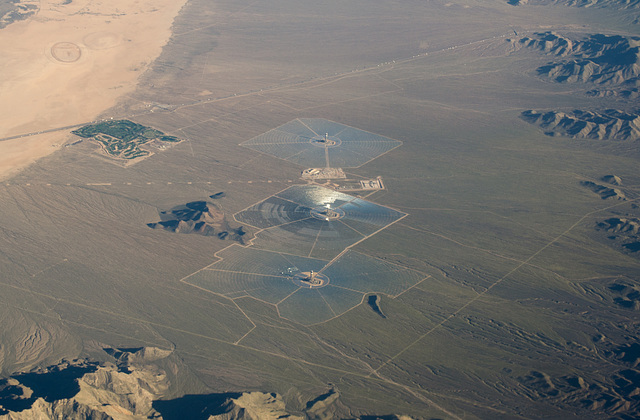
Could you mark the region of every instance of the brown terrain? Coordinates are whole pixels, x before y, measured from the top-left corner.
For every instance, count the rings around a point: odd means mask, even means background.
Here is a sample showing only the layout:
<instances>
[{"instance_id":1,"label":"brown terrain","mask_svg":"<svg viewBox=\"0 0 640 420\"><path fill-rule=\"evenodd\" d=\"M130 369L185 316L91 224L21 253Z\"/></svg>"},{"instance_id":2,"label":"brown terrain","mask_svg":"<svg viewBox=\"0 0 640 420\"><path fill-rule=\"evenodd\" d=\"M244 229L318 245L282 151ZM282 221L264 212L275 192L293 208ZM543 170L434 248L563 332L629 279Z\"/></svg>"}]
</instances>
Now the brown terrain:
<instances>
[{"instance_id":1,"label":"brown terrain","mask_svg":"<svg viewBox=\"0 0 640 420\"><path fill-rule=\"evenodd\" d=\"M550 62L537 68L536 72L538 76L553 83L588 86L590 90L584 92L585 96L600 98L612 97L628 100L623 103L626 109L602 109L586 110L576 109L569 111L552 110L546 111L526 110L521 113L521 119L545 129L545 134L552 136L562 136L578 139L613 140L618 141L634 141L640 138L640 117L638 109L633 107L633 99L637 97L640 84L640 38L633 36L595 34L587 35L564 35L550 31L537 33L511 42L514 49L518 50L523 48L539 52L554 59Z\"/></svg>"},{"instance_id":2,"label":"brown terrain","mask_svg":"<svg viewBox=\"0 0 640 420\"><path fill-rule=\"evenodd\" d=\"M466 0L388 1L114 0L0 1L1 88L0 161L0 418L178 419L217 420L277 418L420 419L628 419L640 417L640 178L636 135L640 27L638 1ZM241 145L292 120L321 119L399 141L402 145L390 151L350 131L359 147L340 146L343 155L359 152L379 157L343 171L349 182L384 179L384 189L354 191L354 201L301 176L303 150L291 143L293 133L276 133L271 154ZM126 120L184 140L129 167L97 157L95 140L71 138L74 129L105 120ZM339 202L349 216L332 221L307 218L307 202L317 204ZM331 281L313 289L296 284L294 272L324 274ZM265 219L276 222L243 243L244 229ZM389 223L394 211L405 216Z\"/></svg>"}]
</instances>

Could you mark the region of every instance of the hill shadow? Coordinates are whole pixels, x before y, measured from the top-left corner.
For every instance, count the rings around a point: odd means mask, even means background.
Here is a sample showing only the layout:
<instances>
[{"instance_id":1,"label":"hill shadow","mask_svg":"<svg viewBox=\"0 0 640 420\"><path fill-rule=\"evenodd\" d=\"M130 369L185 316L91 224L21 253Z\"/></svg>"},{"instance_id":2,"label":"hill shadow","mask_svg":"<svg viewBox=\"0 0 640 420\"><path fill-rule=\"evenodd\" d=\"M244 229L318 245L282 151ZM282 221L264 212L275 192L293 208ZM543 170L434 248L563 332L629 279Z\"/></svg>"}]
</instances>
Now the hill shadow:
<instances>
[{"instance_id":1,"label":"hill shadow","mask_svg":"<svg viewBox=\"0 0 640 420\"><path fill-rule=\"evenodd\" d=\"M231 398L238 398L243 394L239 393L219 393L221 394L187 395L171 400L157 400L152 403L152 407L161 414L164 420L180 420L184 419L199 420L206 420L211 416L219 415L228 411L225 403Z\"/></svg>"}]
</instances>

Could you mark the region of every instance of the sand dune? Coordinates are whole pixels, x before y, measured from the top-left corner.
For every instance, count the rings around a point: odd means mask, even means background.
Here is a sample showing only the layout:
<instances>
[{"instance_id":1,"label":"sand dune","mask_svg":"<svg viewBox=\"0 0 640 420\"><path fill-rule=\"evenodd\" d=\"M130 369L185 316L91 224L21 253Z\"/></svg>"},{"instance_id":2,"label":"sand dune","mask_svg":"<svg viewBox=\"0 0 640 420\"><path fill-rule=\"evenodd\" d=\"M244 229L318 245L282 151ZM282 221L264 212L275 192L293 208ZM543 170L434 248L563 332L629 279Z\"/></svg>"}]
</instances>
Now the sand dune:
<instances>
[{"instance_id":1,"label":"sand dune","mask_svg":"<svg viewBox=\"0 0 640 420\"><path fill-rule=\"evenodd\" d=\"M172 21L187 0L142 0L135 2L124 1L79 0L68 3L63 0L42 0L38 14L24 21L14 23L1 30L0 48L3 52L0 62L0 92L3 98L0 107L3 122L0 126L0 138L8 137L91 121L133 90L139 77L160 53L170 36ZM5 177L18 168L56 149L50 145L61 142L59 135L54 140L49 136L29 138L28 147L18 147L20 139L11 144L0 142L0 177Z\"/></svg>"}]
</instances>

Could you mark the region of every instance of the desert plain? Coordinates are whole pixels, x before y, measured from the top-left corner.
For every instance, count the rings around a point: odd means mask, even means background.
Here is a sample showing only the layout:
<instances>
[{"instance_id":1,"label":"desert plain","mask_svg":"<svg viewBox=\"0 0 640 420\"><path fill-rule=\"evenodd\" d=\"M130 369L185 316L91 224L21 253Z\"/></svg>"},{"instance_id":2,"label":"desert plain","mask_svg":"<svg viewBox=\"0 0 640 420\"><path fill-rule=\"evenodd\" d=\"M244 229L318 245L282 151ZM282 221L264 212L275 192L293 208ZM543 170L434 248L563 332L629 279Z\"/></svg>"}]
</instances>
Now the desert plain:
<instances>
[{"instance_id":1,"label":"desert plain","mask_svg":"<svg viewBox=\"0 0 640 420\"><path fill-rule=\"evenodd\" d=\"M27 417L41 410L141 418L210 418L248 406L256 419L290 415L305 418L635 418L639 413L640 207L638 96L640 5L635 1L485 0L348 2L272 1L103 2L76 0L38 3L38 12L0 29L3 74L0 137L0 273L0 364L3 390L20 389L24 397L1 400L2 414ZM109 140L119 147L131 139L117 130L128 121L181 140L171 147L156 144L145 158L128 163L99 145ZM57 372L72 372L70 392L57 399L42 383ZM342 169L337 178L301 178L303 171L334 164ZM98 138L80 137L71 132L93 123L109 129ZM114 383L143 387L138 399L113 394ZM382 188L353 190L376 179Z\"/></svg>"}]
</instances>

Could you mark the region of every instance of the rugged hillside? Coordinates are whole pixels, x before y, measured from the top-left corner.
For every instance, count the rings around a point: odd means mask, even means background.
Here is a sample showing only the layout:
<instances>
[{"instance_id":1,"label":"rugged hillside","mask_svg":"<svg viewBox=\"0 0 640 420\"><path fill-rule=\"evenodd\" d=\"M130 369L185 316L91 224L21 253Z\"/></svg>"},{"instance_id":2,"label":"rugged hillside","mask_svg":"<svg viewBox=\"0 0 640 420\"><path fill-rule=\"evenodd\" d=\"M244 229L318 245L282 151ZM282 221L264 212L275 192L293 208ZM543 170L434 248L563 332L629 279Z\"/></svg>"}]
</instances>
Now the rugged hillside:
<instances>
[{"instance_id":1,"label":"rugged hillside","mask_svg":"<svg viewBox=\"0 0 640 420\"><path fill-rule=\"evenodd\" d=\"M31 16L37 13L39 9L39 1L21 0L13 0L6 2L0 2L0 29L1 29L14 22L26 19Z\"/></svg>"},{"instance_id":2,"label":"rugged hillside","mask_svg":"<svg viewBox=\"0 0 640 420\"><path fill-rule=\"evenodd\" d=\"M626 196L623 191L615 188L611 188L606 186L589 181L582 181L581 185L589 189L600 196L604 200L609 199L626 200Z\"/></svg>"},{"instance_id":3,"label":"rugged hillside","mask_svg":"<svg viewBox=\"0 0 640 420\"><path fill-rule=\"evenodd\" d=\"M592 7L611 8L623 10L640 8L640 0L508 0L509 4L517 6L522 5L558 5L574 7Z\"/></svg>"},{"instance_id":4,"label":"rugged hillside","mask_svg":"<svg viewBox=\"0 0 640 420\"><path fill-rule=\"evenodd\" d=\"M631 101L639 96L640 88L640 38L595 34L579 39L551 32L544 32L512 42L516 49L523 48L538 51L546 55L554 57L554 60L536 70L538 75L558 83L580 83L594 86L586 94L593 97L617 97ZM575 110L571 112L552 111L544 112L529 110L522 112L521 118L544 129L547 135L559 135L579 139L616 140L630 141L640 139L640 114L639 110L625 111L611 109L600 111Z\"/></svg>"},{"instance_id":5,"label":"rugged hillside","mask_svg":"<svg viewBox=\"0 0 640 420\"><path fill-rule=\"evenodd\" d=\"M612 209L608 216L601 218L594 223L595 238L613 248L630 256L640 257L640 219L639 206L634 201L638 194L632 189L624 189L622 179L618 176L611 174L599 178L603 182L583 181L579 184L590 190L604 200L610 200L630 201L628 206ZM627 308L640 308L640 294L635 290L638 283L634 281L623 286L613 285L606 290L610 293L617 293L613 300L618 305ZM601 293L599 295L603 297L606 295Z\"/></svg>"},{"instance_id":6,"label":"rugged hillside","mask_svg":"<svg viewBox=\"0 0 640 420\"><path fill-rule=\"evenodd\" d=\"M340 401L340 394L334 388L304 404L302 410L296 413L288 409L282 397L274 393L253 392L237 393L190 395L169 399L184 368L171 350L148 347L124 349L105 348L104 350L115 359L115 363L101 363L80 359L62 362L56 365L26 373L21 373L0 381L0 419L15 420L45 419L132 420L152 418L158 420L194 419L199 420L273 420L286 418L294 420L351 417L349 411ZM384 418L410 420L410 417L390 415Z\"/></svg>"},{"instance_id":7,"label":"rugged hillside","mask_svg":"<svg viewBox=\"0 0 640 420\"><path fill-rule=\"evenodd\" d=\"M56 418L75 419L144 419L148 418L163 419L161 404L158 410L157 401L166 396L171 385L171 375L154 363L171 356L171 351L154 348L139 348L135 349L104 349L117 359L116 363L101 364L84 360L65 361L56 366L16 375L0 382L0 419L52 419ZM220 406L220 413L227 416L213 418L235 419L268 418L259 416L265 413L277 413L277 416L287 415L280 397L269 394L253 393L248 396L238 393L236 399L230 399Z\"/></svg>"},{"instance_id":8,"label":"rugged hillside","mask_svg":"<svg viewBox=\"0 0 640 420\"><path fill-rule=\"evenodd\" d=\"M618 186L622 186L623 185L622 180L621 178L615 175L610 174L602 177L601 180L607 183Z\"/></svg>"},{"instance_id":9,"label":"rugged hillside","mask_svg":"<svg viewBox=\"0 0 640 420\"><path fill-rule=\"evenodd\" d=\"M51 364L66 356L79 354L81 348L81 344L68 329L65 325L54 320L40 317L35 314L17 311L9 305L1 305L0 310L0 354L0 373L7 374L16 371L26 371L42 364Z\"/></svg>"},{"instance_id":10,"label":"rugged hillside","mask_svg":"<svg viewBox=\"0 0 640 420\"><path fill-rule=\"evenodd\" d=\"M640 81L639 77L622 84L619 88L607 89L602 88L590 90L586 94L593 97L615 97L627 100L637 100L640 96Z\"/></svg>"},{"instance_id":11,"label":"rugged hillside","mask_svg":"<svg viewBox=\"0 0 640 420\"><path fill-rule=\"evenodd\" d=\"M617 233L638 234L640 229L640 220L633 218L630 219L626 218L615 217L613 218L607 219L597 225L599 227L611 233Z\"/></svg>"},{"instance_id":12,"label":"rugged hillside","mask_svg":"<svg viewBox=\"0 0 640 420\"><path fill-rule=\"evenodd\" d=\"M627 84L627 89L632 89L637 84L640 73L640 56L639 52L640 38L614 35L593 34L581 39L573 39L553 32L536 33L530 37L521 38L518 42L520 47L537 50L547 55L559 58L537 69L539 75L560 83L591 83L599 85L616 85Z\"/></svg>"},{"instance_id":13,"label":"rugged hillside","mask_svg":"<svg viewBox=\"0 0 640 420\"><path fill-rule=\"evenodd\" d=\"M596 230L605 233L610 241L610 245L620 249L632 255L637 255L640 250L640 220L636 217L626 217L618 216L606 219L596 224Z\"/></svg>"},{"instance_id":14,"label":"rugged hillside","mask_svg":"<svg viewBox=\"0 0 640 420\"><path fill-rule=\"evenodd\" d=\"M532 397L538 400L547 400L559 406L574 407L606 413L611 418L627 419L626 413L637 412L640 407L640 386L640 372L632 368L622 368L613 377L612 385L594 382L590 384L581 377L573 375L559 376L537 371L532 371L527 375L520 378L520 383ZM632 365L637 363L638 348L617 348L612 356L616 361L625 360L627 353L629 359L634 358L633 362L624 364ZM635 351L635 358L630 354Z\"/></svg>"},{"instance_id":15,"label":"rugged hillside","mask_svg":"<svg viewBox=\"0 0 640 420\"><path fill-rule=\"evenodd\" d=\"M177 233L193 233L208 236L215 236L223 240L228 238L243 243L243 237L246 233L242 226L235 228L231 228L226 218L224 213L216 204L206 201L193 201L181 206L177 206L171 210L160 212L161 221L146 224L149 227L155 229L161 229ZM213 199L222 197L222 192L209 197Z\"/></svg>"},{"instance_id":16,"label":"rugged hillside","mask_svg":"<svg viewBox=\"0 0 640 420\"><path fill-rule=\"evenodd\" d=\"M5 380L0 381L0 418L9 419L59 418L72 419L132 419L156 417L158 413L152 407L153 401L163 396L170 387L170 379L164 371L149 362L169 356L171 352L151 348L149 349L133 349L117 364L101 364L84 360L65 361L57 365L27 373L17 374Z\"/></svg>"},{"instance_id":17,"label":"rugged hillside","mask_svg":"<svg viewBox=\"0 0 640 420\"><path fill-rule=\"evenodd\" d=\"M615 303L619 306L623 308L637 311L640 310L640 287L635 283L615 282L608 287Z\"/></svg>"},{"instance_id":18,"label":"rugged hillside","mask_svg":"<svg viewBox=\"0 0 640 420\"><path fill-rule=\"evenodd\" d=\"M624 141L632 141L640 138L640 112L628 113L612 109L601 112L594 112L575 110L570 113L555 111L541 112L530 110L522 112L521 118L544 129L546 134L551 136L558 135L579 139L613 140Z\"/></svg>"},{"instance_id":19,"label":"rugged hillside","mask_svg":"<svg viewBox=\"0 0 640 420\"><path fill-rule=\"evenodd\" d=\"M227 411L221 414L208 417L211 420L233 420L237 419L250 420L273 420L285 418L292 420L303 420L304 416L297 416L287 413L286 408L281 396L274 394L267 394L259 392L252 392L248 393L244 393L237 398L230 398L224 406Z\"/></svg>"}]
</instances>

